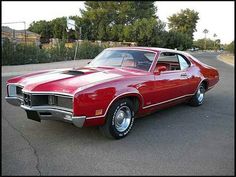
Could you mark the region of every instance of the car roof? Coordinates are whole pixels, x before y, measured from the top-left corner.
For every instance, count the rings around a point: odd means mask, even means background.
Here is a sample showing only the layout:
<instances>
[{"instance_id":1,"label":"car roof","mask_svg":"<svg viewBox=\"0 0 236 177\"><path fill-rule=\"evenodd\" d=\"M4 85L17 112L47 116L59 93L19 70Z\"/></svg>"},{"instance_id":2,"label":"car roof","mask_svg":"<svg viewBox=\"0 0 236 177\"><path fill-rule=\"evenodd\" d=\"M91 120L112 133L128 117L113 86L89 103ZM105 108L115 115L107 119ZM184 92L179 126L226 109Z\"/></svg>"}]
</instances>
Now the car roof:
<instances>
[{"instance_id":1,"label":"car roof","mask_svg":"<svg viewBox=\"0 0 236 177\"><path fill-rule=\"evenodd\" d=\"M123 50L127 49L127 50L131 49L132 50L146 50L156 52L173 52L175 53L186 54L184 55L189 54L185 52L172 49L163 48L153 47L110 47L112 48L108 48L106 49L113 50L118 49Z\"/></svg>"}]
</instances>

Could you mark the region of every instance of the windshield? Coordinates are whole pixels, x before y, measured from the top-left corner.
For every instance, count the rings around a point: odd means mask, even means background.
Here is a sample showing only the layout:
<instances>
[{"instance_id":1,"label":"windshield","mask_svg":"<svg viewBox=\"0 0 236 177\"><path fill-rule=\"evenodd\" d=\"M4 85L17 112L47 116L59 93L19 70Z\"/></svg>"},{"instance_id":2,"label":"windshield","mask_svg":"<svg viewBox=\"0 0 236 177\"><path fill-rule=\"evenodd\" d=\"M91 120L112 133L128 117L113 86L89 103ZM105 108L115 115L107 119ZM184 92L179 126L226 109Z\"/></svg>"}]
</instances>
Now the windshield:
<instances>
[{"instance_id":1,"label":"windshield","mask_svg":"<svg viewBox=\"0 0 236 177\"><path fill-rule=\"evenodd\" d=\"M88 66L91 67L111 66L112 67L126 67L140 69L142 70L149 71L150 68L153 61L155 57L155 53L153 52L146 51L132 50L104 50L104 51L100 53L97 57L94 58Z\"/></svg>"}]
</instances>

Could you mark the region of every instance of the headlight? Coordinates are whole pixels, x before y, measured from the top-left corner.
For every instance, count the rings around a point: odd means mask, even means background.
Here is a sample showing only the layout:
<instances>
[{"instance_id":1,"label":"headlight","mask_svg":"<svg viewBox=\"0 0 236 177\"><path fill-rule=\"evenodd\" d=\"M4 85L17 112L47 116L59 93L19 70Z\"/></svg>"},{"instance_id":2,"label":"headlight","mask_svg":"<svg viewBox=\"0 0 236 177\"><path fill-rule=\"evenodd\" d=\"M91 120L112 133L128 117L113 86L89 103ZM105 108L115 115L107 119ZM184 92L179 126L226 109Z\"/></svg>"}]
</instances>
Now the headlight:
<instances>
[{"instance_id":1,"label":"headlight","mask_svg":"<svg viewBox=\"0 0 236 177\"><path fill-rule=\"evenodd\" d=\"M8 85L8 93L9 97L16 97L17 96L16 91L16 86L14 85Z\"/></svg>"}]
</instances>

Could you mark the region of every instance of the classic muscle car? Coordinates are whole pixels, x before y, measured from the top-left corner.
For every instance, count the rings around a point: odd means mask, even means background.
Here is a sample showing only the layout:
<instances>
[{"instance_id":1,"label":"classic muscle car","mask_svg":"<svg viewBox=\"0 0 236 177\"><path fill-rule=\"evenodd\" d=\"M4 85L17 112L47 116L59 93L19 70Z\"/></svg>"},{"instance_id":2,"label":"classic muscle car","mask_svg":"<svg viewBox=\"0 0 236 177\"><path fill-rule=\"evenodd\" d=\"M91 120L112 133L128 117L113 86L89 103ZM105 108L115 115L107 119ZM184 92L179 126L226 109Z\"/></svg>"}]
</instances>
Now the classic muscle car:
<instances>
[{"instance_id":1,"label":"classic muscle car","mask_svg":"<svg viewBox=\"0 0 236 177\"><path fill-rule=\"evenodd\" d=\"M175 50L161 48L143 47L119 47L115 48L109 48L104 50L86 66L81 68L74 68L58 69L36 72L17 77L12 78L7 81L7 95L6 100L13 105L19 106L26 111L28 118L39 122L46 119L53 120L60 120L72 123L77 127L98 126L105 136L117 139L124 137L130 132L135 118L144 116L153 112L176 104L185 102L193 106L198 106L203 104L205 97L205 92L213 88L219 80L219 73L216 69L201 62L199 60L187 53Z\"/></svg>"}]
</instances>

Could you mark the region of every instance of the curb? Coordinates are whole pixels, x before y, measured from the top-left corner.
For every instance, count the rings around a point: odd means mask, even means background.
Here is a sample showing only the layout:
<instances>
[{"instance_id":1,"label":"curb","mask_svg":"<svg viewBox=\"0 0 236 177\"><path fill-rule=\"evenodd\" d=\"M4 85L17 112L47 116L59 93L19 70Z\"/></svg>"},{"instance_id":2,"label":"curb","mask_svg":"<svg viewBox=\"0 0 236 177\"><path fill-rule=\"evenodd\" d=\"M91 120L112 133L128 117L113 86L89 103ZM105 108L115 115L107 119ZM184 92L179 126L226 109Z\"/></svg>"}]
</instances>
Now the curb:
<instances>
[{"instance_id":1,"label":"curb","mask_svg":"<svg viewBox=\"0 0 236 177\"><path fill-rule=\"evenodd\" d=\"M14 72L2 73L2 77L7 77L21 75L29 73L34 71L23 71L21 72Z\"/></svg>"},{"instance_id":2,"label":"curb","mask_svg":"<svg viewBox=\"0 0 236 177\"><path fill-rule=\"evenodd\" d=\"M217 60L222 62L233 67L234 67L234 64L232 64L221 59L220 60L220 55L217 55Z\"/></svg>"},{"instance_id":3,"label":"curb","mask_svg":"<svg viewBox=\"0 0 236 177\"><path fill-rule=\"evenodd\" d=\"M77 60L63 61L47 63L21 65L3 66L2 67L2 77L7 77L21 75L37 71L55 69L67 68L71 68L75 66L78 67L82 67L86 65L92 59L80 59L82 60Z\"/></svg>"}]
</instances>

